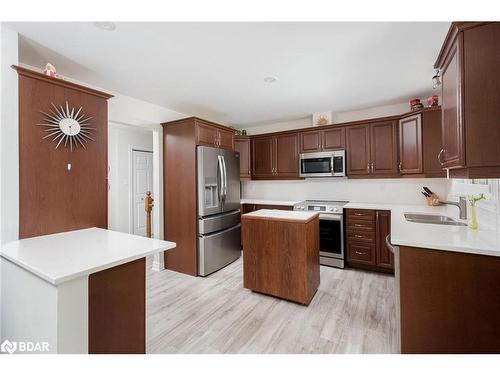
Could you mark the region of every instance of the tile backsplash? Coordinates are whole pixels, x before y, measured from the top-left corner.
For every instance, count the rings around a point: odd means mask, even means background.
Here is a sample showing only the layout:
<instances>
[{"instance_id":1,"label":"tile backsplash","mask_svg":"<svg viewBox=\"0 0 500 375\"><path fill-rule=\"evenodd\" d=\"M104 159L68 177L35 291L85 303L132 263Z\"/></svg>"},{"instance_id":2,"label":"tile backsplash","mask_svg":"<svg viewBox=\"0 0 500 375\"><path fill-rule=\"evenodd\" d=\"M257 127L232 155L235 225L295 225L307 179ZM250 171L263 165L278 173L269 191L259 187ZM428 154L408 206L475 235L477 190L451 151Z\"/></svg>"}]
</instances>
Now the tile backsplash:
<instances>
[{"instance_id":1,"label":"tile backsplash","mask_svg":"<svg viewBox=\"0 0 500 375\"><path fill-rule=\"evenodd\" d=\"M242 198L251 199L294 200L316 199L333 200L345 200L353 202L412 204L427 204L421 192L422 186L426 186L442 197L446 197L447 187L447 180L442 178L430 179L366 179L324 178L311 179L288 181L250 181L242 182Z\"/></svg>"}]
</instances>

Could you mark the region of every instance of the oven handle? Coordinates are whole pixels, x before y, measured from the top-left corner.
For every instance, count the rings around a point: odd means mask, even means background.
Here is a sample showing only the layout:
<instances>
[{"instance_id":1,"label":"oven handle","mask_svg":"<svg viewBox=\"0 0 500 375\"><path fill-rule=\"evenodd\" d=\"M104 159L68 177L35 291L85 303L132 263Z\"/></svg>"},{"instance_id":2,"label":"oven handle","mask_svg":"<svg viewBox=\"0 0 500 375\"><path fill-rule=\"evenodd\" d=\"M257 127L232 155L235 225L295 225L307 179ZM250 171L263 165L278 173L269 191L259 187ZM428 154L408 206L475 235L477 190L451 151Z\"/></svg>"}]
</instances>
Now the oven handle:
<instances>
[{"instance_id":1,"label":"oven handle","mask_svg":"<svg viewBox=\"0 0 500 375\"><path fill-rule=\"evenodd\" d=\"M320 214L319 217L320 220L337 221L341 221L342 219L342 215L328 214Z\"/></svg>"}]
</instances>

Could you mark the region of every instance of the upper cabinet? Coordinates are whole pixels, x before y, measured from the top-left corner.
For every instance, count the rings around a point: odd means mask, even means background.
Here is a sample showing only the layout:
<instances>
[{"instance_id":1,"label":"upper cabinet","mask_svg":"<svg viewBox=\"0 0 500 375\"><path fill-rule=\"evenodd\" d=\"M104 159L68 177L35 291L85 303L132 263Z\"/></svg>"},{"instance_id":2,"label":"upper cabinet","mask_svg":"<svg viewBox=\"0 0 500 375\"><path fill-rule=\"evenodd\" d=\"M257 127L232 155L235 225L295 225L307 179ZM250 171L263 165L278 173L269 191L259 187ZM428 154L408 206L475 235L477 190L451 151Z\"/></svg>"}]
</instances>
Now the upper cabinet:
<instances>
[{"instance_id":1,"label":"upper cabinet","mask_svg":"<svg viewBox=\"0 0 500 375\"><path fill-rule=\"evenodd\" d=\"M234 149L234 132L230 129L224 128L216 124L200 119L194 118L194 120L196 123L196 141L197 145L200 145L214 147L229 149Z\"/></svg>"},{"instance_id":2,"label":"upper cabinet","mask_svg":"<svg viewBox=\"0 0 500 375\"><path fill-rule=\"evenodd\" d=\"M247 180L251 179L251 152L250 154L251 146L251 141L249 137L245 136L237 136L234 140L234 147L235 151L239 152L240 156L240 180Z\"/></svg>"},{"instance_id":3,"label":"upper cabinet","mask_svg":"<svg viewBox=\"0 0 500 375\"><path fill-rule=\"evenodd\" d=\"M345 127L340 127L338 128L332 128L321 130L304 131L299 134L300 138L300 152L303 153L317 152L337 150L345 148Z\"/></svg>"},{"instance_id":4,"label":"upper cabinet","mask_svg":"<svg viewBox=\"0 0 500 375\"><path fill-rule=\"evenodd\" d=\"M497 143L500 138L500 127L498 123L500 116L500 76L499 72L500 60L500 22L458 22L452 24L446 38L435 65L441 71L442 89L442 146L438 159L444 168L450 168L450 177L481 178L491 178L500 177L500 148Z\"/></svg>"},{"instance_id":5,"label":"upper cabinet","mask_svg":"<svg viewBox=\"0 0 500 375\"><path fill-rule=\"evenodd\" d=\"M272 136L258 136L252 139L252 177L255 179L295 179L299 178L298 162L299 146L298 134L293 133L291 134L284 134Z\"/></svg>"},{"instance_id":6,"label":"upper cabinet","mask_svg":"<svg viewBox=\"0 0 500 375\"><path fill-rule=\"evenodd\" d=\"M369 124L356 125L347 127L346 132L346 143L347 175L354 178L369 177L395 177L398 173L397 150L397 127L395 121L382 121Z\"/></svg>"},{"instance_id":7,"label":"upper cabinet","mask_svg":"<svg viewBox=\"0 0 500 375\"><path fill-rule=\"evenodd\" d=\"M439 106L434 108L429 108L414 114L410 114L400 119L398 125L399 147L399 172L404 177L445 177L446 175L438 160L438 156L441 149L441 111Z\"/></svg>"}]
</instances>

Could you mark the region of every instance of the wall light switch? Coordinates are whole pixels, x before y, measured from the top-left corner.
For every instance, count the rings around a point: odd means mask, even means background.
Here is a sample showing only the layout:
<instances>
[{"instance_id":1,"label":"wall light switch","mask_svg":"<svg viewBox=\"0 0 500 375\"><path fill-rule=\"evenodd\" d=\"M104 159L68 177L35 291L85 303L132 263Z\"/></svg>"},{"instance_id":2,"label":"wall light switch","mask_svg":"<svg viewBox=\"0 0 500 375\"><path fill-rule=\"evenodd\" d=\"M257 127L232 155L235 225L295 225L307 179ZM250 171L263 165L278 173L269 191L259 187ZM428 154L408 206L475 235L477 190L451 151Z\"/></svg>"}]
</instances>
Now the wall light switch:
<instances>
[{"instance_id":1,"label":"wall light switch","mask_svg":"<svg viewBox=\"0 0 500 375\"><path fill-rule=\"evenodd\" d=\"M72 166L69 162L67 165L67 170L70 171Z\"/></svg>"}]
</instances>

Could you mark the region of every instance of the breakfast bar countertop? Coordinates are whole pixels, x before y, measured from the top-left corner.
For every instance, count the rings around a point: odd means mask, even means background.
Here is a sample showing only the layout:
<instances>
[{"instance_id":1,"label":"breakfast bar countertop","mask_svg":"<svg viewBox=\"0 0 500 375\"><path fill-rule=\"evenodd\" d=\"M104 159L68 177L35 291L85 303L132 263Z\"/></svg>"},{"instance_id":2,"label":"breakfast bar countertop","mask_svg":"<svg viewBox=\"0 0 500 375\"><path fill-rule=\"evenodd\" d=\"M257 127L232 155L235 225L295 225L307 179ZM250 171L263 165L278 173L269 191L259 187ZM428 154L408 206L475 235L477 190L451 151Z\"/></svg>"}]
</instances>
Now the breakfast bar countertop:
<instances>
[{"instance_id":1,"label":"breakfast bar countertop","mask_svg":"<svg viewBox=\"0 0 500 375\"><path fill-rule=\"evenodd\" d=\"M10 242L1 247L0 256L29 271L53 285L57 285L70 280L136 260L155 253L176 248L176 243L98 228L84 229L23 239Z\"/></svg>"}]
</instances>

